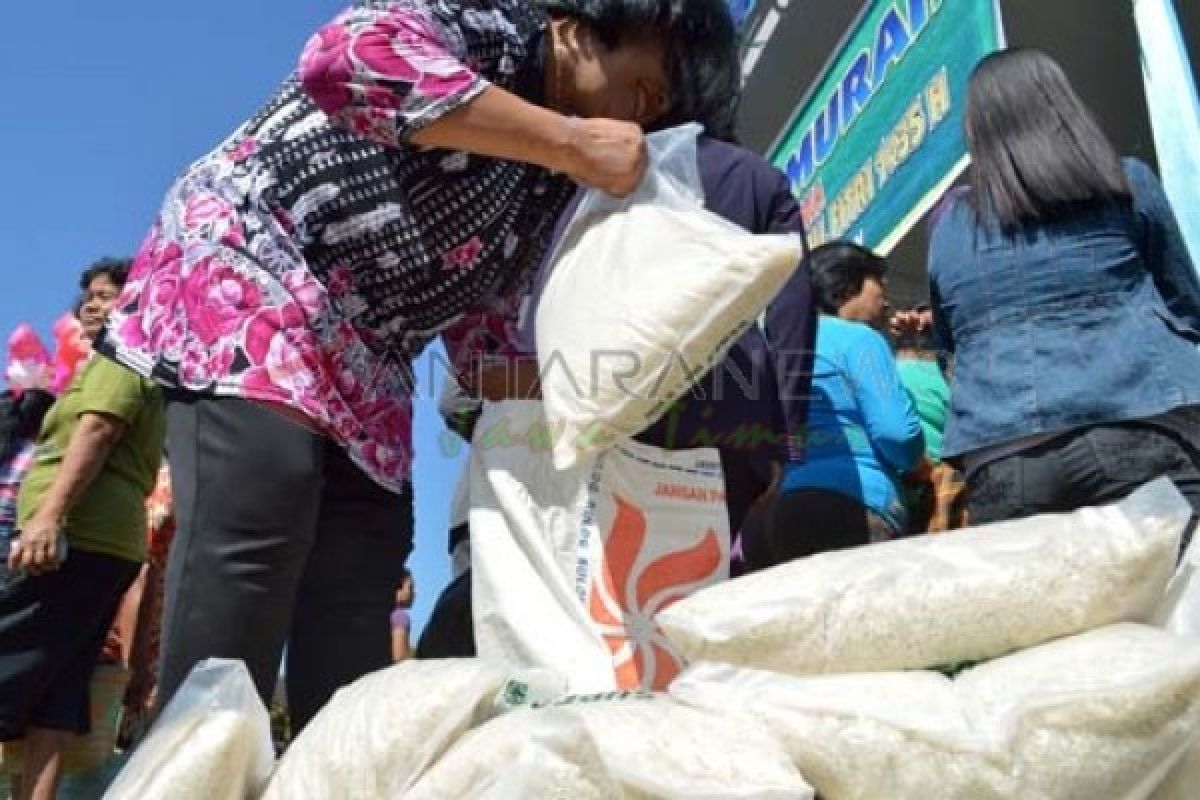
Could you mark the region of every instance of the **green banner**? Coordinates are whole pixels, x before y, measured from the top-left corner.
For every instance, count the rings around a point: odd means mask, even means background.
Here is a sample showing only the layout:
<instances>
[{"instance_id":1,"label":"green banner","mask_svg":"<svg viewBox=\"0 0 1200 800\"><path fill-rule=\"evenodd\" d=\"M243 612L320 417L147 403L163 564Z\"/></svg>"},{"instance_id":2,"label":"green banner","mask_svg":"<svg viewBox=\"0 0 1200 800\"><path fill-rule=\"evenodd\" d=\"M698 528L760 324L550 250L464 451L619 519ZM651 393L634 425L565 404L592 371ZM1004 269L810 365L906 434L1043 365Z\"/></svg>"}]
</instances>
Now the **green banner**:
<instances>
[{"instance_id":1,"label":"green banner","mask_svg":"<svg viewBox=\"0 0 1200 800\"><path fill-rule=\"evenodd\" d=\"M853 240L886 254L936 200L968 163L961 125L969 74L981 58L1003 45L996 0L871 0L769 157L777 167L787 173L802 208L811 247L836 239Z\"/></svg>"}]
</instances>

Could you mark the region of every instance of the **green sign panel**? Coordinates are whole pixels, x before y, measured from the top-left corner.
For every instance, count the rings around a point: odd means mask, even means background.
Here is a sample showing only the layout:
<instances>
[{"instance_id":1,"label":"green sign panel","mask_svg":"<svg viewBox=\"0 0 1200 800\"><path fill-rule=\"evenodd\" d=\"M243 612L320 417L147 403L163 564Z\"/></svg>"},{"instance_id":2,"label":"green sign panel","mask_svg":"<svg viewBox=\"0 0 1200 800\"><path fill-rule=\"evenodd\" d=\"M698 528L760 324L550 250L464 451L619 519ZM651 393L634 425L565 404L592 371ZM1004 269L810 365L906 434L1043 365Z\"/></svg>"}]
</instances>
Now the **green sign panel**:
<instances>
[{"instance_id":1,"label":"green sign panel","mask_svg":"<svg viewBox=\"0 0 1200 800\"><path fill-rule=\"evenodd\" d=\"M837 239L849 239L886 253L902 237L963 169L968 161L961 126L969 74L981 58L1003 45L996 0L872 0L771 153L771 161L787 174L801 203L811 246Z\"/></svg>"}]
</instances>

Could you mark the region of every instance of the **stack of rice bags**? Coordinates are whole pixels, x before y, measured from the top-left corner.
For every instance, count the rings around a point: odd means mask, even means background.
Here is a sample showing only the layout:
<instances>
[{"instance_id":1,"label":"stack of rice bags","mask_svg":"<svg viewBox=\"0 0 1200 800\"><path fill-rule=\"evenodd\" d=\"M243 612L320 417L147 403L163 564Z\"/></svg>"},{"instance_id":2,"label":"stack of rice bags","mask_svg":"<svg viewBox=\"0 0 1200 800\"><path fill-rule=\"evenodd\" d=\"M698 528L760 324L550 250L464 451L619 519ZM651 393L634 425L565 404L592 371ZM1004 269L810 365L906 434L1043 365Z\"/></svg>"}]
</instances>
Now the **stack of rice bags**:
<instances>
[{"instance_id":1,"label":"stack of rice bags","mask_svg":"<svg viewBox=\"0 0 1200 800\"><path fill-rule=\"evenodd\" d=\"M516 674L480 658L434 661L410 661L366 677L340 691L288 748L267 789L264 800L379 800L383 798L429 798L437 800L477 798L569 798L573 800L631 798L739 800L812 800L813 793L777 740L754 720L726 720L722 714L686 706L666 696L619 693L585 698L560 696L566 681L546 670Z\"/></svg>"},{"instance_id":2,"label":"stack of rice bags","mask_svg":"<svg viewBox=\"0 0 1200 800\"><path fill-rule=\"evenodd\" d=\"M1016 798L1135 800L1150 797L1195 741L1200 727L1200 641L1148 626L1172 576L1191 507L1165 478L1143 488L1120 504L823 554L702 591L659 613L658 625L693 664L670 688L672 698L697 708L740 714L766 724L823 800L902 800ZM1200 797L1200 787L1186 787L1185 794L1160 796Z\"/></svg>"},{"instance_id":3,"label":"stack of rice bags","mask_svg":"<svg viewBox=\"0 0 1200 800\"><path fill-rule=\"evenodd\" d=\"M591 697L561 697L566 680L550 672L522 674L478 659L407 663L363 679L340 692L295 741L275 772L266 798L679 798L758 800L827 800L1050 799L1122 800L1196 797L1180 760L1200 731L1200 642L1147 626L1171 578L1190 509L1168 481L1151 484L1118 505L821 555L700 592L664 610L657 621L694 664L663 694L618 693ZM1173 793L1151 795L1175 767Z\"/></svg>"}]
</instances>

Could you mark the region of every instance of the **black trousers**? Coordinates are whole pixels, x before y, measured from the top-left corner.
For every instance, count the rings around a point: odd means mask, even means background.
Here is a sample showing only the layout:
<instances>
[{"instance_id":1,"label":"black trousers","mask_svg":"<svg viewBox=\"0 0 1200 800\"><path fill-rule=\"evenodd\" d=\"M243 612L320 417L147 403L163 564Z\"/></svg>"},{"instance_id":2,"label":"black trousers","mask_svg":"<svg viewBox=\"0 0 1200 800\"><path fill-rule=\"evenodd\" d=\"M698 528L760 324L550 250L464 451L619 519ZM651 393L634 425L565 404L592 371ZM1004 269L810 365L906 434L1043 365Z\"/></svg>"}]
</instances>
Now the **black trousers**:
<instances>
[{"instance_id":1,"label":"black trousers","mask_svg":"<svg viewBox=\"0 0 1200 800\"><path fill-rule=\"evenodd\" d=\"M168 452L177 524L167 569L160 702L166 703L196 663L211 656L244 660L265 703L272 697L285 645L287 653L287 694L294 728L301 729L341 686L391 663L389 616L413 538L412 493L392 494L371 480L331 441L259 405L244 400L172 392L167 404Z\"/></svg>"},{"instance_id":2,"label":"black trousers","mask_svg":"<svg viewBox=\"0 0 1200 800\"><path fill-rule=\"evenodd\" d=\"M6 567L11 539L0 543L0 742L23 738L29 726L84 735L91 730L90 682L123 596L142 568L139 562L73 548L59 570L36 576L12 574Z\"/></svg>"},{"instance_id":3,"label":"black trousers","mask_svg":"<svg viewBox=\"0 0 1200 800\"><path fill-rule=\"evenodd\" d=\"M895 538L898 532L885 519L855 500L833 491L804 489L782 493L775 501L762 527L746 531L745 547L748 571L756 571L820 553L855 547Z\"/></svg>"},{"instance_id":4,"label":"black trousers","mask_svg":"<svg viewBox=\"0 0 1200 800\"><path fill-rule=\"evenodd\" d=\"M1200 511L1200 454L1178 433L1146 423L1125 423L1088 428L1061 436L985 464L967 473L969 521L974 525L1047 513L1067 512L1086 506L1117 502L1145 483L1163 475L1170 477L1195 510Z\"/></svg>"},{"instance_id":5,"label":"black trousers","mask_svg":"<svg viewBox=\"0 0 1200 800\"><path fill-rule=\"evenodd\" d=\"M448 584L438 597L427 623L418 641L416 655L420 659L467 658L477 656L473 628L472 597L472 571L468 569Z\"/></svg>"}]
</instances>

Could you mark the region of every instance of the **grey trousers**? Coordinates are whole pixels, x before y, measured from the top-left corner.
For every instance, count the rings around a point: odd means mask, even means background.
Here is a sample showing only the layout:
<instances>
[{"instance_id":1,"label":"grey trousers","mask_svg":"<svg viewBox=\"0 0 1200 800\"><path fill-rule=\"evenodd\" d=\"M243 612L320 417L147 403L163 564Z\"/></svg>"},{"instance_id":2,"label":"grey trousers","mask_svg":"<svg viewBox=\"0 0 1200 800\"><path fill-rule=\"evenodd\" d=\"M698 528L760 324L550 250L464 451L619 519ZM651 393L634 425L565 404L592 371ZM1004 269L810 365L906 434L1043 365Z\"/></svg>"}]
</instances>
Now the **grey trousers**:
<instances>
[{"instance_id":1,"label":"grey trousers","mask_svg":"<svg viewBox=\"0 0 1200 800\"><path fill-rule=\"evenodd\" d=\"M272 697L285 644L287 655L287 696L294 730L302 728L338 688L391 662L389 617L413 536L412 490L395 495L372 481L331 441L259 405L239 399L174 392L167 397L168 455L178 529L168 559L162 650L161 703L166 703L196 663L211 656L244 660L265 703Z\"/></svg>"}]
</instances>

